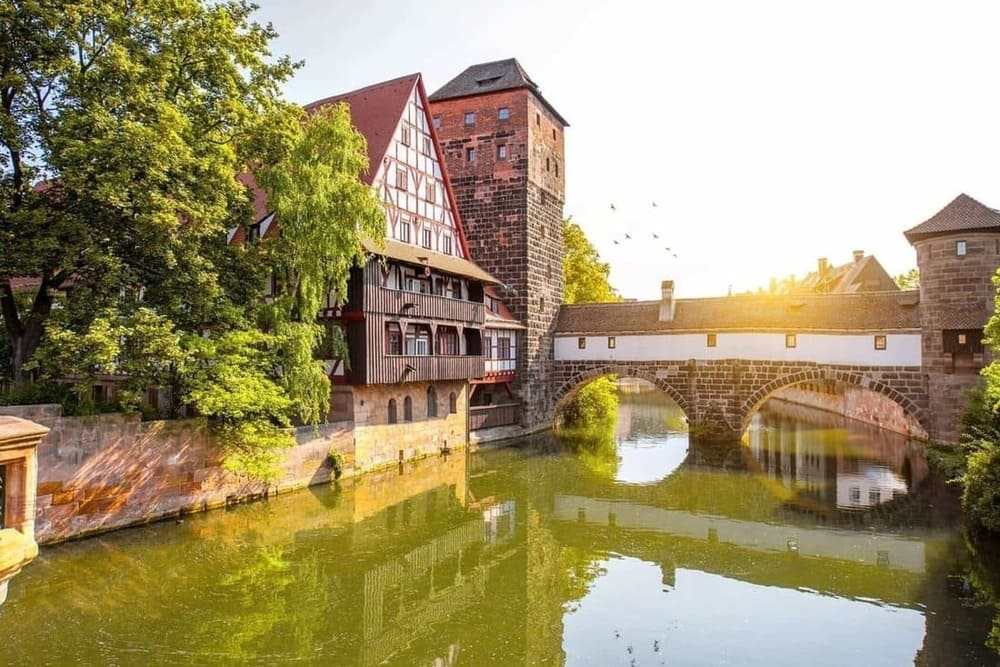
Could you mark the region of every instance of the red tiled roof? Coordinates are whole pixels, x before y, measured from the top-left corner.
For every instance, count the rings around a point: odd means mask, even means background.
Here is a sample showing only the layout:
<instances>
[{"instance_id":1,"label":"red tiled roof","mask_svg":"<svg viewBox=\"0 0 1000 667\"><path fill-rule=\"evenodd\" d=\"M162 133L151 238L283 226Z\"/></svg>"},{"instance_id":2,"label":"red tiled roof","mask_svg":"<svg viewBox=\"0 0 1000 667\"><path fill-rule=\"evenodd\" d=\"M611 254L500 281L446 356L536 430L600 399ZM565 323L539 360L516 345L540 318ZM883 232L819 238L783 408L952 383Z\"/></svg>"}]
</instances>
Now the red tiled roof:
<instances>
[{"instance_id":1,"label":"red tiled roof","mask_svg":"<svg viewBox=\"0 0 1000 667\"><path fill-rule=\"evenodd\" d=\"M826 331L915 330L919 328L918 308L919 291L905 291L857 293L853 294L743 295L698 299L681 299L676 301L674 320L667 322L659 321L660 301L567 305L561 307L556 329L556 334L610 334L694 331Z\"/></svg>"},{"instance_id":2,"label":"red tiled roof","mask_svg":"<svg viewBox=\"0 0 1000 667\"><path fill-rule=\"evenodd\" d=\"M510 311L496 292L492 285L487 285L485 288L486 295L494 300L498 305L498 312L495 313L487 307L485 311L485 327L526 329L514 315Z\"/></svg>"},{"instance_id":3,"label":"red tiled roof","mask_svg":"<svg viewBox=\"0 0 1000 667\"><path fill-rule=\"evenodd\" d=\"M365 87L354 91L318 100L305 106L305 111L310 112L325 105L346 102L350 107L352 123L366 139L370 167L367 173L362 176L362 180L370 185L393 136L420 75L412 74L403 77Z\"/></svg>"},{"instance_id":4,"label":"red tiled roof","mask_svg":"<svg viewBox=\"0 0 1000 667\"><path fill-rule=\"evenodd\" d=\"M918 240L960 231L973 230L990 231L1000 231L1000 211L988 207L967 195L962 193L932 217L920 224L904 232L905 237L911 244Z\"/></svg>"}]
</instances>

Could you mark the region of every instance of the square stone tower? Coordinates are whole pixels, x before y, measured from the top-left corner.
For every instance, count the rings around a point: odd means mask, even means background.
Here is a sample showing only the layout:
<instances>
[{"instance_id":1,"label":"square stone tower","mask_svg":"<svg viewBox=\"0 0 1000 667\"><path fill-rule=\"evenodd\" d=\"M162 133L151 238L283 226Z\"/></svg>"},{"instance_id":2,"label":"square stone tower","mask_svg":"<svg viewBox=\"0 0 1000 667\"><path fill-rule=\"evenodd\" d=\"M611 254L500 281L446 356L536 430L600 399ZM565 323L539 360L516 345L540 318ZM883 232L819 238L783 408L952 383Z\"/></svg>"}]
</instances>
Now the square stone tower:
<instances>
[{"instance_id":1,"label":"square stone tower","mask_svg":"<svg viewBox=\"0 0 1000 667\"><path fill-rule=\"evenodd\" d=\"M499 293L513 314L527 327L517 346L518 372L514 386L524 406L523 425L529 428L549 422L552 409L549 382L553 347L552 334L563 295L563 248L562 229L565 175L564 131L568 124L543 95L515 58L471 66L430 96L431 116L442 149L473 260L504 283Z\"/></svg>"}]
</instances>

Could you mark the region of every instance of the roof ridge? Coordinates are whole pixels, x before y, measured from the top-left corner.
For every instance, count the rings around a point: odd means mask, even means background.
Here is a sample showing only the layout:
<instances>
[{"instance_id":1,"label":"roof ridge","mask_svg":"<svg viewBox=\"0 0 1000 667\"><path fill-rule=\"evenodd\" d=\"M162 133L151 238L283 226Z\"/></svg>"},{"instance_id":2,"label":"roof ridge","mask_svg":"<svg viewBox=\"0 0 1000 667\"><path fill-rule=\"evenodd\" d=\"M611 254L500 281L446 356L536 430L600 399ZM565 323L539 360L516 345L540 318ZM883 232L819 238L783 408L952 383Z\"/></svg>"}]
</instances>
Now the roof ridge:
<instances>
[{"instance_id":1,"label":"roof ridge","mask_svg":"<svg viewBox=\"0 0 1000 667\"><path fill-rule=\"evenodd\" d=\"M335 101L340 99L401 82L411 78L415 81L421 77L420 72L416 72L387 80L372 84L356 89L325 97L303 105L304 109L308 110L311 108Z\"/></svg>"}]
</instances>

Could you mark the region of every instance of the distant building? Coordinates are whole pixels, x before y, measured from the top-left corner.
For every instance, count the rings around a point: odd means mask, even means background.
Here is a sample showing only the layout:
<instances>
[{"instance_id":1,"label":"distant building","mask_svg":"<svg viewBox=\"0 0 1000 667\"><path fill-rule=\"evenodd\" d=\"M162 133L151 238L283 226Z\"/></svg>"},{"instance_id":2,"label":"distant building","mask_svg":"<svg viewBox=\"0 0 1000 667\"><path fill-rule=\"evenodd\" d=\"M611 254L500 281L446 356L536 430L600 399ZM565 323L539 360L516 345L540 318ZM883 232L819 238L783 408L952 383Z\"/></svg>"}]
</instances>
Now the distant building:
<instances>
[{"instance_id":1,"label":"distant building","mask_svg":"<svg viewBox=\"0 0 1000 667\"><path fill-rule=\"evenodd\" d=\"M900 288L873 255L865 255L863 250L855 250L852 262L834 266L829 264L827 258L819 258L817 270L810 273L800 280L772 281L771 292L779 294L832 293L851 293L889 291L896 291Z\"/></svg>"}]
</instances>

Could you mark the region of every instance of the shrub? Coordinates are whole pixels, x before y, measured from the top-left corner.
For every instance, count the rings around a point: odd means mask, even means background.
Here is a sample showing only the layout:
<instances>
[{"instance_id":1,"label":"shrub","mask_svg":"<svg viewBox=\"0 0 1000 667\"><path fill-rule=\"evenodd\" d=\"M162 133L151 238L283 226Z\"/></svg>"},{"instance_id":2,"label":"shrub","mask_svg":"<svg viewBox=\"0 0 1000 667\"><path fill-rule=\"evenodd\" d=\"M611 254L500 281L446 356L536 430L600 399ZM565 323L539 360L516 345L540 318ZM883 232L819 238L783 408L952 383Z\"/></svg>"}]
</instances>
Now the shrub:
<instances>
[{"instance_id":1,"label":"shrub","mask_svg":"<svg viewBox=\"0 0 1000 667\"><path fill-rule=\"evenodd\" d=\"M974 525L993 532L1000 532L1000 447L994 441L980 440L975 445L967 460L967 469L963 478L964 486L962 504L969 518Z\"/></svg>"}]
</instances>

